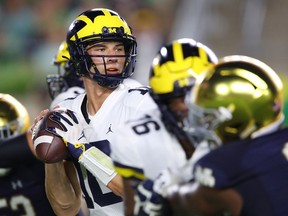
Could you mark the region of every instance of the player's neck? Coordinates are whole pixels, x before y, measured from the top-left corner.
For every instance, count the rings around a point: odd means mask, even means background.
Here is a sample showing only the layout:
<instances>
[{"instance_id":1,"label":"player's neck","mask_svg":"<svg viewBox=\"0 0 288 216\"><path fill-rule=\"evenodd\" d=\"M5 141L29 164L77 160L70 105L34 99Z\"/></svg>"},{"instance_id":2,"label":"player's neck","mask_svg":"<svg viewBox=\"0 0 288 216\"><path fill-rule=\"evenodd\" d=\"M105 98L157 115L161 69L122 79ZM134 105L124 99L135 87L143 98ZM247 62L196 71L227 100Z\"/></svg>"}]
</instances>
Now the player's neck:
<instances>
[{"instance_id":1,"label":"player's neck","mask_svg":"<svg viewBox=\"0 0 288 216\"><path fill-rule=\"evenodd\" d=\"M88 92L86 89L87 95L87 111L89 115L93 115L92 116L96 114L104 102L107 98L113 91L115 89L104 88L100 86L99 87L89 89Z\"/></svg>"}]
</instances>

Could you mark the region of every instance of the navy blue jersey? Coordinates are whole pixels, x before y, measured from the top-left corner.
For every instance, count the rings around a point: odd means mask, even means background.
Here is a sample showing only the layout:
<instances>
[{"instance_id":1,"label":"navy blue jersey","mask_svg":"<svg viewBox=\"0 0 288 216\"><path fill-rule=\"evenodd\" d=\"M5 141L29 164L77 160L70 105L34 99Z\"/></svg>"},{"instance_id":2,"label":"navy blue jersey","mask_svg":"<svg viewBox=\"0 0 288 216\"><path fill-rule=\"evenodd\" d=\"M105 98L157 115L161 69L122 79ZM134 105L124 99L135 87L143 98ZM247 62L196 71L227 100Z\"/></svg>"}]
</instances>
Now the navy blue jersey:
<instances>
[{"instance_id":1,"label":"navy blue jersey","mask_svg":"<svg viewBox=\"0 0 288 216\"><path fill-rule=\"evenodd\" d=\"M199 160L196 165L194 170L196 180L204 185L215 188L234 188L242 197L244 203L241 216L288 216L288 129L286 128L272 134L257 138L257 139L243 141L226 145L213 151Z\"/></svg>"},{"instance_id":2,"label":"navy blue jersey","mask_svg":"<svg viewBox=\"0 0 288 216\"><path fill-rule=\"evenodd\" d=\"M41 161L34 163L30 164L21 164L17 167L13 168L9 174L3 177L0 177L0 215L11 216L51 216L55 215L52 209L46 196L45 190L44 177L44 165Z\"/></svg>"}]
</instances>

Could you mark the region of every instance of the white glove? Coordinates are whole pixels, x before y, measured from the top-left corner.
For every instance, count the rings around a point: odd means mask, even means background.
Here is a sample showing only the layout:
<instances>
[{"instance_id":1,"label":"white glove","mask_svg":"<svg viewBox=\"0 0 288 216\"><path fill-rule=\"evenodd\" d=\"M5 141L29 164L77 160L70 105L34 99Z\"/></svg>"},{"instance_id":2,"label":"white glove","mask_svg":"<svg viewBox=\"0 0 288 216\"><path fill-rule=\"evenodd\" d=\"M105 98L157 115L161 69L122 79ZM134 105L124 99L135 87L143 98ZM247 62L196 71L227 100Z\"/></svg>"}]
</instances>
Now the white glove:
<instances>
[{"instance_id":1,"label":"white glove","mask_svg":"<svg viewBox=\"0 0 288 216\"><path fill-rule=\"evenodd\" d=\"M55 133L62 137L68 149L72 156L78 160L80 164L84 165L85 168L90 171L93 175L99 179L106 185L116 176L116 172L115 172L112 159L107 155L101 151L97 148L89 144L84 134L84 131L82 126L79 122L77 118L76 113L67 109L55 109L55 115L51 117L52 119L62 127L62 129L55 128Z\"/></svg>"},{"instance_id":2,"label":"white glove","mask_svg":"<svg viewBox=\"0 0 288 216\"><path fill-rule=\"evenodd\" d=\"M55 132L60 136L67 142L72 143L70 144L79 143L87 143L87 141L84 135L84 133L82 125L80 124L78 119L76 113L68 109L62 108L58 108L54 110L54 115L51 115L50 118L57 123L63 128L61 129L55 128Z\"/></svg>"},{"instance_id":3,"label":"white glove","mask_svg":"<svg viewBox=\"0 0 288 216\"><path fill-rule=\"evenodd\" d=\"M164 198L167 197L167 189L171 186L177 184L179 184L183 182L183 178L176 173L176 171L174 171L171 169L168 168L162 171L161 171L157 178L154 180L153 191L154 191L164 197Z\"/></svg>"},{"instance_id":4,"label":"white glove","mask_svg":"<svg viewBox=\"0 0 288 216\"><path fill-rule=\"evenodd\" d=\"M160 172L157 178L153 181L149 179L145 181L138 185L137 190L135 197L135 201L134 214L140 216L157 216L164 215L166 216L172 214L171 210L165 198L167 197L167 190L172 186L181 183L183 180L183 178L179 177L177 173L173 172L172 170L168 168Z\"/></svg>"},{"instance_id":5,"label":"white glove","mask_svg":"<svg viewBox=\"0 0 288 216\"><path fill-rule=\"evenodd\" d=\"M75 112L72 111L68 109L62 108L58 108L54 110L53 109L53 114L49 116L50 119L56 123L62 128L60 129L56 128L48 128L48 130L61 137L65 143L68 149L72 156L78 160L80 160L84 152L88 149L92 147L88 142L84 134L84 131L82 125L80 124Z\"/></svg>"}]
</instances>

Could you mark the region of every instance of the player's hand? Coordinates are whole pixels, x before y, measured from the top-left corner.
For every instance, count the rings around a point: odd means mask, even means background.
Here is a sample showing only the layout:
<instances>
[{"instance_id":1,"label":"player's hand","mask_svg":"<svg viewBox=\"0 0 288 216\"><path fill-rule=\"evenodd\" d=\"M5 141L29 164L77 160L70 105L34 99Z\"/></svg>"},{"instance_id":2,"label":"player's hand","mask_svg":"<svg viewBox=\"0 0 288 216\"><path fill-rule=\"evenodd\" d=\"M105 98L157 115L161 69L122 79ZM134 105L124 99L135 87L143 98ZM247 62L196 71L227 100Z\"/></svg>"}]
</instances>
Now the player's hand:
<instances>
[{"instance_id":1,"label":"player's hand","mask_svg":"<svg viewBox=\"0 0 288 216\"><path fill-rule=\"evenodd\" d=\"M57 127L50 128L51 132L54 133L62 138L72 156L77 159L80 164L81 164L96 177L106 185L117 175L114 169L113 162L111 158L96 147L89 144L84 134L84 129L78 119L76 113L70 110L57 108L52 115L48 117L57 124Z\"/></svg>"},{"instance_id":2,"label":"player's hand","mask_svg":"<svg viewBox=\"0 0 288 216\"><path fill-rule=\"evenodd\" d=\"M136 194L135 199L135 203L134 214L139 216L143 216L147 215L151 216L170 215L172 214L168 204L165 198L167 196L167 192L168 188L172 186L181 182L181 178L177 178L179 177L169 169L166 169L161 172L154 182L151 180L147 180L138 185Z\"/></svg>"},{"instance_id":3,"label":"player's hand","mask_svg":"<svg viewBox=\"0 0 288 216\"><path fill-rule=\"evenodd\" d=\"M57 135L61 137L65 143L69 151L73 157L79 160L82 156L85 151L89 148L92 147L88 142L84 134L83 128L79 122L78 117L77 119L76 113L68 109L59 108L54 110L54 114L50 116L51 120L52 120L59 125L61 129L56 128L48 128L46 129Z\"/></svg>"},{"instance_id":4,"label":"player's hand","mask_svg":"<svg viewBox=\"0 0 288 216\"><path fill-rule=\"evenodd\" d=\"M167 197L167 192L169 187L170 187L173 185L179 184L185 181L182 177L181 175L182 174L178 172L178 169L183 171L184 165L182 169L182 167L177 169L177 170L173 170L168 168L164 170L162 170L154 181L153 190L154 191L164 197L164 198Z\"/></svg>"},{"instance_id":5,"label":"player's hand","mask_svg":"<svg viewBox=\"0 0 288 216\"><path fill-rule=\"evenodd\" d=\"M153 181L148 179L138 185L137 190L137 192L135 196L135 200L134 215L139 216L167 216L172 215L170 211L170 209L164 197L158 193L154 191L153 186L154 186L154 182Z\"/></svg>"},{"instance_id":6,"label":"player's hand","mask_svg":"<svg viewBox=\"0 0 288 216\"><path fill-rule=\"evenodd\" d=\"M42 110L39 115L35 118L33 124L30 126L29 131L32 135L34 130L36 126L36 125L40 124L40 122L45 115L49 112L49 109L44 109L46 110Z\"/></svg>"}]
</instances>

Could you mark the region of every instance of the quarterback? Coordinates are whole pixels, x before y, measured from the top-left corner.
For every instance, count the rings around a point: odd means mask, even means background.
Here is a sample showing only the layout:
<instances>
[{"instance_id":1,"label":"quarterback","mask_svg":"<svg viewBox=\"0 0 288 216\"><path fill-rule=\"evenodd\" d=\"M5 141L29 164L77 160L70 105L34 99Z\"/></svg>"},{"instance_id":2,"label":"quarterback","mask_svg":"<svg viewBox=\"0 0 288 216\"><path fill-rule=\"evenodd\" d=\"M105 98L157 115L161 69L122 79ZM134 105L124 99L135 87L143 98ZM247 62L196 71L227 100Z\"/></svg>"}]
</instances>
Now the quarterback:
<instances>
[{"instance_id":1,"label":"quarterback","mask_svg":"<svg viewBox=\"0 0 288 216\"><path fill-rule=\"evenodd\" d=\"M71 64L84 83L85 92L73 98L69 98L57 104L58 109L64 109L72 111L73 117L64 114L56 117L55 122L62 126L63 130L59 130L55 128L47 128L63 138L72 157L73 165L69 164L69 174L63 161L53 164L46 164L46 189L49 200L55 212L60 215L73 215L79 211L82 193L90 211L90 215L123 215L123 190L121 178L115 171L110 156L110 136L115 132L115 128L130 117L141 114L144 110L154 109L156 105L149 95L147 90L140 88L133 89L127 86L136 82L128 81L126 86L123 82L133 74L136 61L136 41L131 29L126 22L117 12L103 8L95 8L82 13L72 22L67 33L67 41ZM78 175L78 179L70 176L75 176L75 167ZM79 184L82 188L79 194ZM38 116L36 121L42 117Z\"/></svg>"}]
</instances>

